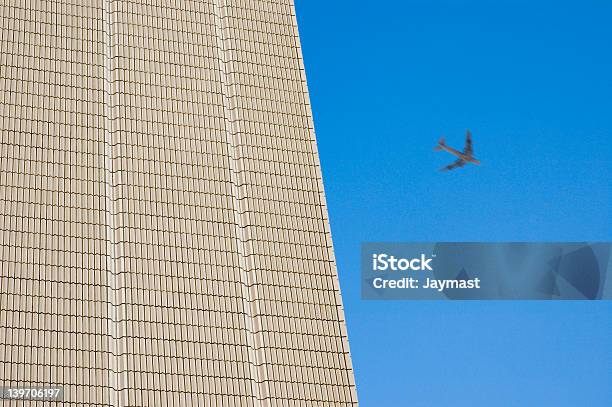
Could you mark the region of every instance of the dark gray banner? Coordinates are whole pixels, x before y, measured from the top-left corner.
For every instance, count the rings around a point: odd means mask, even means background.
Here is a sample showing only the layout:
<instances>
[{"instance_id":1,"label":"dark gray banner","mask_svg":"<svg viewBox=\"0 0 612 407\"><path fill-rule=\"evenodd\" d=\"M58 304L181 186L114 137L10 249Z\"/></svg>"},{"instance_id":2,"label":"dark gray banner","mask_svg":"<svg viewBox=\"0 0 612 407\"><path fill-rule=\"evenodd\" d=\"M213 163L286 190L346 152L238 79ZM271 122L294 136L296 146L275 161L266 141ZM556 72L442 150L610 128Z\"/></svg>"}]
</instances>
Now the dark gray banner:
<instances>
[{"instance_id":1,"label":"dark gray banner","mask_svg":"<svg viewBox=\"0 0 612 407\"><path fill-rule=\"evenodd\" d=\"M440 299L475 300L587 300L612 299L612 284L609 280L611 243L511 243L362 243L361 258L362 298L372 300L436 300Z\"/></svg>"}]
</instances>

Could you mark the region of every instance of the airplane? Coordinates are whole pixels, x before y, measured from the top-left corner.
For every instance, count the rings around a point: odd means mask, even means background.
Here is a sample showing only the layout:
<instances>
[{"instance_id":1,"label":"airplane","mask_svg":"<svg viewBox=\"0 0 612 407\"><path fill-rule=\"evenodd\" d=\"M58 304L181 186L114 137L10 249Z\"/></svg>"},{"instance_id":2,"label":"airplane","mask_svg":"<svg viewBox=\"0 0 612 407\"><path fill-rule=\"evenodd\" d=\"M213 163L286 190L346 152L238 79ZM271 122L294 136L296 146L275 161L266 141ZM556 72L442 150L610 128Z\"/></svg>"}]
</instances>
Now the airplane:
<instances>
[{"instance_id":1,"label":"airplane","mask_svg":"<svg viewBox=\"0 0 612 407\"><path fill-rule=\"evenodd\" d=\"M433 148L436 151L444 150L458 157L456 161L447 166L441 168L441 171L445 171L452 170L459 167L462 167L468 163L472 163L480 166L480 161L473 156L473 147L471 138L471 134L469 130L467 130L466 135L466 142L464 147L463 152L456 150L446 145L444 137L440 139L437 146Z\"/></svg>"}]
</instances>

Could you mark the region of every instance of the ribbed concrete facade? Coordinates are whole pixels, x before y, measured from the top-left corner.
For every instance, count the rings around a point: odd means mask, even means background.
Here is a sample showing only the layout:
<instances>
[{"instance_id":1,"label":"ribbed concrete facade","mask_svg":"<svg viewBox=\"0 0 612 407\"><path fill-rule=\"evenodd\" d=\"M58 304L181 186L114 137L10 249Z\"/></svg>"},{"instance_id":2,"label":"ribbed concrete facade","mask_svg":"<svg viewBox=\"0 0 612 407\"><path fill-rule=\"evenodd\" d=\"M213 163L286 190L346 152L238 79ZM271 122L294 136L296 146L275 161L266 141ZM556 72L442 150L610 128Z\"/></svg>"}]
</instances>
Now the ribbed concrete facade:
<instances>
[{"instance_id":1,"label":"ribbed concrete facade","mask_svg":"<svg viewBox=\"0 0 612 407\"><path fill-rule=\"evenodd\" d=\"M64 405L101 406L357 406L354 383L294 9L292 0L2 0L0 14L0 386L57 384L65 387Z\"/></svg>"}]
</instances>

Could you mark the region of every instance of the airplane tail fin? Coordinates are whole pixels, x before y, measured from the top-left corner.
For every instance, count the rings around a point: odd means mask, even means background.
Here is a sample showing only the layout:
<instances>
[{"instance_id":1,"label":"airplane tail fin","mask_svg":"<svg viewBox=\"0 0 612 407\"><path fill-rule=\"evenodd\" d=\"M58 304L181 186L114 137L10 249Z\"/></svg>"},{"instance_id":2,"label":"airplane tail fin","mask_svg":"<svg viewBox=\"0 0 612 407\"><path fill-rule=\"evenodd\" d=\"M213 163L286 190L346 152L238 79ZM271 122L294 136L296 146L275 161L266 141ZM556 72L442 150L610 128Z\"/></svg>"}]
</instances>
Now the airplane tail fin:
<instances>
[{"instance_id":1,"label":"airplane tail fin","mask_svg":"<svg viewBox=\"0 0 612 407\"><path fill-rule=\"evenodd\" d=\"M438 145L434 147L434 150L437 151L441 150L442 148L440 147L445 145L445 140L443 136L438 142Z\"/></svg>"}]
</instances>

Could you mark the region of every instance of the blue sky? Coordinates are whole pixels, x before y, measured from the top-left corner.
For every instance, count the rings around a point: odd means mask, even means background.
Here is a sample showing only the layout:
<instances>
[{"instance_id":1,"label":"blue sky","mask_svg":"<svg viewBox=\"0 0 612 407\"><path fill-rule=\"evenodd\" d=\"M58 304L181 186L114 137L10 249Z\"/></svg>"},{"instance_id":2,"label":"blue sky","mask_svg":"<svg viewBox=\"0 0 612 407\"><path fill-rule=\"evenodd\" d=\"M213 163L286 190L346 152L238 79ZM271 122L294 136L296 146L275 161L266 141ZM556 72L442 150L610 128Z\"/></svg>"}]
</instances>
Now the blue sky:
<instances>
[{"instance_id":1,"label":"blue sky","mask_svg":"<svg viewBox=\"0 0 612 407\"><path fill-rule=\"evenodd\" d=\"M360 300L359 273L359 247L365 241L612 241L612 162L612 3L605 1L417 1L359 2L340 0L329 2L295 0L322 165L359 395L362 407L395 406L612 406L612 302L369 302ZM473 132L475 153L484 165L441 174L436 170L452 161L452 156L431 149L442 134L450 145L462 147L466 128Z\"/></svg>"}]
</instances>

